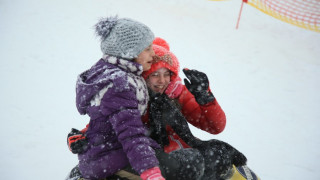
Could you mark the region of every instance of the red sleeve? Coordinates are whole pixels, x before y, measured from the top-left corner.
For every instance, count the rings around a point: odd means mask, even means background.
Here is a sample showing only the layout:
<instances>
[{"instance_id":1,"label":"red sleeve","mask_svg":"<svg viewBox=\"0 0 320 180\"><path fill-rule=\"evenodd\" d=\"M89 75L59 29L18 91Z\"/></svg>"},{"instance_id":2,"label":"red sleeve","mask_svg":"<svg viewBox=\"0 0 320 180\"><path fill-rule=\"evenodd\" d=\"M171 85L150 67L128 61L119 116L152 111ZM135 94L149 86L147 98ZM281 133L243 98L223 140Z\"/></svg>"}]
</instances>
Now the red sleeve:
<instances>
[{"instance_id":1,"label":"red sleeve","mask_svg":"<svg viewBox=\"0 0 320 180\"><path fill-rule=\"evenodd\" d=\"M186 118L188 122L196 127L208 132L212 134L217 134L221 133L224 129L226 124L226 117L224 112L218 103L216 99L214 101L202 106L197 103L194 97L188 90L184 85L181 95L178 98L180 104L182 109L181 110L183 114Z\"/></svg>"},{"instance_id":2,"label":"red sleeve","mask_svg":"<svg viewBox=\"0 0 320 180\"><path fill-rule=\"evenodd\" d=\"M144 124L148 124L149 122L149 105L147 108L147 112L141 117L142 121Z\"/></svg>"}]
</instances>

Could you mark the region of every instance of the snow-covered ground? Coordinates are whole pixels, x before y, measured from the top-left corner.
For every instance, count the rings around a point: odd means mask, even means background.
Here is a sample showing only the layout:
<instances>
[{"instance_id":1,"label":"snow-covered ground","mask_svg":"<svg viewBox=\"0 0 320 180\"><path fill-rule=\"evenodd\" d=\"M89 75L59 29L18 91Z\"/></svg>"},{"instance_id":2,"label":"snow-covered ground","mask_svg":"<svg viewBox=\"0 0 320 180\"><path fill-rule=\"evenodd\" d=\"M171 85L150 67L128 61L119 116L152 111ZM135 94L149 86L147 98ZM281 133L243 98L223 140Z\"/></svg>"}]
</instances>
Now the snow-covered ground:
<instances>
[{"instance_id":1,"label":"snow-covered ground","mask_svg":"<svg viewBox=\"0 0 320 180\"><path fill-rule=\"evenodd\" d=\"M88 118L77 113L75 105L75 84L77 75L95 63L101 56L99 45L99 39L95 37L93 27L99 18L117 14L121 17L129 17L147 24L157 35L166 39L184 67L197 69L207 73L214 93L227 116L227 126L224 132L216 136L194 129L195 135L204 139L216 138L230 143L247 155L249 165L263 180L283 180L320 179L317 166L320 159L320 110L320 34L293 26L273 18L247 5L244 6L239 29L235 29L241 2L241 0L233 0L216 2L204 0L46 0L0 0L0 75L1 85L0 94L1 144L0 179L49 180L63 179L77 162L77 157L67 150L66 136L72 127L80 129L86 125Z\"/></svg>"}]
</instances>

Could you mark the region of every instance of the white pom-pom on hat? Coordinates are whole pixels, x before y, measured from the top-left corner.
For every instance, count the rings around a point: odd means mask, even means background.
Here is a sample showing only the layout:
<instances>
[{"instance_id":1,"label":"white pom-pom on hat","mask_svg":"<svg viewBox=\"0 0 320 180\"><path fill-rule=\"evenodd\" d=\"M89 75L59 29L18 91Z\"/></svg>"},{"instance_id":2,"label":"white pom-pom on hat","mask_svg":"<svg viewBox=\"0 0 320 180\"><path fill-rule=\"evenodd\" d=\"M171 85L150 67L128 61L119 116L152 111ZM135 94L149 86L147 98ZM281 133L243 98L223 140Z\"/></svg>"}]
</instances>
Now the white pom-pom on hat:
<instances>
[{"instance_id":1,"label":"white pom-pom on hat","mask_svg":"<svg viewBox=\"0 0 320 180\"><path fill-rule=\"evenodd\" d=\"M96 34L102 38L100 39L105 39L110 33L112 29L116 24L118 19L118 16L110 16L112 17L102 18L101 18L97 24L95 26Z\"/></svg>"}]
</instances>

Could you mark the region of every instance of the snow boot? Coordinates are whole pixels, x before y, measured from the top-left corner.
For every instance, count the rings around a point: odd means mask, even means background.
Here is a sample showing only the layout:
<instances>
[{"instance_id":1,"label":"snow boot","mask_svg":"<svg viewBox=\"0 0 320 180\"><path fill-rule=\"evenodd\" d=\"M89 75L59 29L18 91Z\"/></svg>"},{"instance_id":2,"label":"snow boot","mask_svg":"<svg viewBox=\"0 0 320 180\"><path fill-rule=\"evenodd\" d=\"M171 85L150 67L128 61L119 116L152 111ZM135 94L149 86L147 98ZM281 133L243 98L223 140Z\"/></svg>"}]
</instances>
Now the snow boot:
<instances>
[{"instance_id":1,"label":"snow boot","mask_svg":"<svg viewBox=\"0 0 320 180\"><path fill-rule=\"evenodd\" d=\"M85 180L82 176L81 172L80 174L79 166L78 165L74 167L69 174L65 180Z\"/></svg>"},{"instance_id":2,"label":"snow boot","mask_svg":"<svg viewBox=\"0 0 320 180\"><path fill-rule=\"evenodd\" d=\"M79 169L79 166L78 165L74 167L69 174L65 180L88 180L84 178L83 177ZM131 180L123 177L121 177L117 175L113 175L107 178L101 179L99 180Z\"/></svg>"}]
</instances>

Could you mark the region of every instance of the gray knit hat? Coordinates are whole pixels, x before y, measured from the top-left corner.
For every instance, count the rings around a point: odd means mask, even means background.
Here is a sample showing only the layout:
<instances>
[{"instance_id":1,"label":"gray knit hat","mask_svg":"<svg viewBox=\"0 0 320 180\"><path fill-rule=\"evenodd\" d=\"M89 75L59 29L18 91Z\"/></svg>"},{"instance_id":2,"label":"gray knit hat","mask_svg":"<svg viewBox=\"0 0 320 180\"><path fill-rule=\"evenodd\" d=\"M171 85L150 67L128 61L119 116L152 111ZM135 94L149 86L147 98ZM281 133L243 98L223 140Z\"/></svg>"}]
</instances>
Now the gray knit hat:
<instances>
[{"instance_id":1,"label":"gray knit hat","mask_svg":"<svg viewBox=\"0 0 320 180\"><path fill-rule=\"evenodd\" d=\"M151 44L154 39L154 35L152 31L145 25L137 21L125 18L120 19L116 16L114 17L110 17L101 19L95 26L97 35L101 37L101 49L104 55L105 54L132 60L138 56L141 52Z\"/></svg>"}]
</instances>

